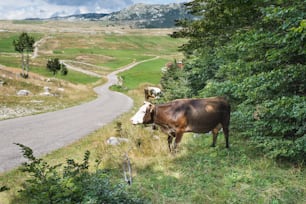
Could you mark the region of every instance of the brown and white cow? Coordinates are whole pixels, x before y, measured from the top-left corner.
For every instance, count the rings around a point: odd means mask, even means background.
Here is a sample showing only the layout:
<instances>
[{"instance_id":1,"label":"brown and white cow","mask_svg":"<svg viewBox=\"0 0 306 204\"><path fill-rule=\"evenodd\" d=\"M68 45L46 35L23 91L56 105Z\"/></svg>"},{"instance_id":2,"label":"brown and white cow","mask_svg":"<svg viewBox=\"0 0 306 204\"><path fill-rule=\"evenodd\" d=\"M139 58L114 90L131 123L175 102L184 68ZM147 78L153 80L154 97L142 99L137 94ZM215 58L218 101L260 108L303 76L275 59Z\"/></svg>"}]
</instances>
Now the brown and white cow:
<instances>
[{"instance_id":1,"label":"brown and white cow","mask_svg":"<svg viewBox=\"0 0 306 204\"><path fill-rule=\"evenodd\" d=\"M161 89L157 87L147 87L144 89L145 99L145 100L149 100L151 97L152 99L159 98L162 94Z\"/></svg>"},{"instance_id":2,"label":"brown and white cow","mask_svg":"<svg viewBox=\"0 0 306 204\"><path fill-rule=\"evenodd\" d=\"M178 99L165 104L156 105L146 102L140 108L136 114L130 119L134 125L139 124L155 124L160 126L161 130L168 135L168 144L170 152L173 138L176 138L172 149L175 149L181 140L183 135L185 132L206 133L212 130L213 140L212 147L216 145L217 136L220 129L222 126L226 142L226 148L229 148L229 134L230 112L230 106L227 100L222 97L211 97L213 98L191 99Z\"/></svg>"}]
</instances>

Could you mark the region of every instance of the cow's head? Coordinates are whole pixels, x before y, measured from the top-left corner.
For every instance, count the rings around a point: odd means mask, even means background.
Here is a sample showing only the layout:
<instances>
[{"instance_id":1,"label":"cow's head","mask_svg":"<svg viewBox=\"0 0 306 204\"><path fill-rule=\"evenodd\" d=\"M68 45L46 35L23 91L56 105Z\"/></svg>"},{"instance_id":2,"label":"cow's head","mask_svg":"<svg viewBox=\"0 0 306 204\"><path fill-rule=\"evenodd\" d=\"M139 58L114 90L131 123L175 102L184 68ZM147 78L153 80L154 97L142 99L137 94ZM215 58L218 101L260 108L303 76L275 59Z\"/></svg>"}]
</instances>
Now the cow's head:
<instances>
[{"instance_id":1,"label":"cow's head","mask_svg":"<svg viewBox=\"0 0 306 204\"><path fill-rule=\"evenodd\" d=\"M145 101L143 105L141 106L137 112L131 119L131 120L134 125L139 124L146 124L153 123L153 119L154 105L150 103Z\"/></svg>"}]
</instances>

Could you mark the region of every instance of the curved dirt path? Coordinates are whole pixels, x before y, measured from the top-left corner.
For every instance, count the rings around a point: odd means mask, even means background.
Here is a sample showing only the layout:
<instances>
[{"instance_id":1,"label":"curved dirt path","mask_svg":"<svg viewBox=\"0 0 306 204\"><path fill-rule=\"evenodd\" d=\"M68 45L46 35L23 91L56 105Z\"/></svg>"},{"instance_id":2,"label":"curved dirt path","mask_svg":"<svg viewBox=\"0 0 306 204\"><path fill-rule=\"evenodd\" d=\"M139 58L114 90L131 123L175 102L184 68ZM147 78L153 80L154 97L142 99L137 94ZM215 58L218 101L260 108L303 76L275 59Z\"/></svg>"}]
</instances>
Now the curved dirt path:
<instances>
[{"instance_id":1,"label":"curved dirt path","mask_svg":"<svg viewBox=\"0 0 306 204\"><path fill-rule=\"evenodd\" d=\"M94 89L98 94L98 98L88 103L59 111L24 117L0 121L0 172L6 171L18 166L25 161L21 154L19 147L12 143L20 143L32 148L36 156L42 155L67 145L83 137L100 128L104 125L112 121L123 113L129 111L133 104L132 99L121 93L110 91L109 87L118 81L116 74L131 68L141 63L149 60L139 62L133 63L123 68L108 75L108 82L102 86L97 87Z\"/></svg>"},{"instance_id":2,"label":"curved dirt path","mask_svg":"<svg viewBox=\"0 0 306 204\"><path fill-rule=\"evenodd\" d=\"M33 54L32 54L31 58L34 59L38 57L39 46L41 46L41 44L45 43L45 41L53 37L48 36L46 37L44 37L40 39L41 40L35 42L33 46L34 48Z\"/></svg>"},{"instance_id":3,"label":"curved dirt path","mask_svg":"<svg viewBox=\"0 0 306 204\"><path fill-rule=\"evenodd\" d=\"M90 63L79 62L71 60L61 60L61 64L62 63L69 69L71 69L76 71L81 72L88 75L98 77L102 77L102 75L96 73L88 70L85 70L83 69L69 64L69 62L76 62L82 65L83 64L89 66L95 67L99 67L99 66L88 64Z\"/></svg>"}]
</instances>

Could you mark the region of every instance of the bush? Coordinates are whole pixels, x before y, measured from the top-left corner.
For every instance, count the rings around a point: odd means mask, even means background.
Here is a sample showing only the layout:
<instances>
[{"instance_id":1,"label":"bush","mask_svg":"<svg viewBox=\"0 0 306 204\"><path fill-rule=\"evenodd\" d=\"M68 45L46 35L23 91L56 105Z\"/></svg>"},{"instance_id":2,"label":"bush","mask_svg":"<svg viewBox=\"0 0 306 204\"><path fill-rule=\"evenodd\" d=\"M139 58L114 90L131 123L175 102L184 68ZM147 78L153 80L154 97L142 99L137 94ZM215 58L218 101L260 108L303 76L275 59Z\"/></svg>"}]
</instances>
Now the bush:
<instances>
[{"instance_id":1,"label":"bush","mask_svg":"<svg viewBox=\"0 0 306 204\"><path fill-rule=\"evenodd\" d=\"M61 62L60 61L58 58L53 58L55 59L50 59L47 61L47 65L46 66L47 70L48 70L53 73L54 76L59 70L61 74L62 75L66 75L68 74L68 70L66 66Z\"/></svg>"},{"instance_id":2,"label":"bush","mask_svg":"<svg viewBox=\"0 0 306 204\"><path fill-rule=\"evenodd\" d=\"M63 64L61 66L61 71L60 69L61 75L63 75L64 76L68 74L68 70L66 66Z\"/></svg>"},{"instance_id":3,"label":"bush","mask_svg":"<svg viewBox=\"0 0 306 204\"><path fill-rule=\"evenodd\" d=\"M115 184L110 181L110 177L107 171L99 169L92 173L88 171L89 165L89 160L90 152L86 151L84 155L83 163L77 163L71 159L67 159L66 165L63 168L63 172L59 169L62 165L51 166L46 162L33 156L33 151L28 147L21 144L16 144L21 147L24 157L30 161L23 163L22 170L29 173L32 176L22 184L22 189L12 203L19 203L17 202L34 204L51 203L58 203L56 204L65 203L145 203L144 199L135 197L127 192L126 185L122 184Z\"/></svg>"},{"instance_id":4,"label":"bush","mask_svg":"<svg viewBox=\"0 0 306 204\"><path fill-rule=\"evenodd\" d=\"M305 75L306 67L305 38L306 34L305 7L305 1L297 0L290 3L283 1L245 1L241 2L229 1L204 1L193 1L186 4L189 11L200 17L192 21L182 21L180 25L184 28L173 36L184 37L189 37L189 42L180 48L185 52L187 68L186 72L187 80L185 89L190 90L192 97L227 96L230 100L232 108L231 128L239 131L242 135L247 136L268 155L274 158L284 157L294 160L305 160L305 135L306 129L305 125L306 111L305 107L306 97L306 80ZM178 88L183 90L183 84Z\"/></svg>"},{"instance_id":5,"label":"bush","mask_svg":"<svg viewBox=\"0 0 306 204\"><path fill-rule=\"evenodd\" d=\"M258 147L262 147L267 154L276 158L281 157L291 158L293 160L305 160L306 152L306 122L305 124L306 113L305 98L301 96L295 96L291 97L283 97L273 100L268 100L262 103L257 111L257 119L254 123L254 135L252 135Z\"/></svg>"},{"instance_id":6,"label":"bush","mask_svg":"<svg viewBox=\"0 0 306 204\"><path fill-rule=\"evenodd\" d=\"M163 102L180 98L185 98L189 96L190 94L189 88L187 88L187 79L185 73L185 71L178 67L176 61L174 61L172 65L163 72L160 83L162 87L164 93L162 98L159 102Z\"/></svg>"}]
</instances>

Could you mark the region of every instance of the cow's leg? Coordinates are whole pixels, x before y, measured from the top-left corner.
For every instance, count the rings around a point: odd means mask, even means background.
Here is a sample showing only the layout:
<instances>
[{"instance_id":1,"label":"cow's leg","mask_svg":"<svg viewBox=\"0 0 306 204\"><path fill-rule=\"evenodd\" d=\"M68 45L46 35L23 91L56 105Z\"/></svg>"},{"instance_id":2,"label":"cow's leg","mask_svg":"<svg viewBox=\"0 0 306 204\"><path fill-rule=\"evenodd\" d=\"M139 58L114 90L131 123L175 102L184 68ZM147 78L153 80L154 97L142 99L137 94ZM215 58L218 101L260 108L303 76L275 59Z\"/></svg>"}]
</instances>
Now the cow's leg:
<instances>
[{"instance_id":1,"label":"cow's leg","mask_svg":"<svg viewBox=\"0 0 306 204\"><path fill-rule=\"evenodd\" d=\"M213 142L211 146L211 147L215 147L216 146L217 138L219 130L219 127L218 126L216 127L212 130L213 140Z\"/></svg>"},{"instance_id":2,"label":"cow's leg","mask_svg":"<svg viewBox=\"0 0 306 204\"><path fill-rule=\"evenodd\" d=\"M229 130L230 116L228 115L222 123L223 132L225 137L226 144L226 148L229 148Z\"/></svg>"},{"instance_id":3,"label":"cow's leg","mask_svg":"<svg viewBox=\"0 0 306 204\"><path fill-rule=\"evenodd\" d=\"M169 150L171 153L171 146L173 139L173 137L170 133L168 136L168 144Z\"/></svg>"},{"instance_id":4,"label":"cow's leg","mask_svg":"<svg viewBox=\"0 0 306 204\"><path fill-rule=\"evenodd\" d=\"M223 130L226 142L226 148L229 148L229 130L228 125L227 127L223 127Z\"/></svg>"},{"instance_id":5,"label":"cow's leg","mask_svg":"<svg viewBox=\"0 0 306 204\"><path fill-rule=\"evenodd\" d=\"M184 133L179 132L175 134L177 135L176 136L173 149L175 151L177 149L178 145L180 142L182 138L183 134Z\"/></svg>"}]
</instances>

